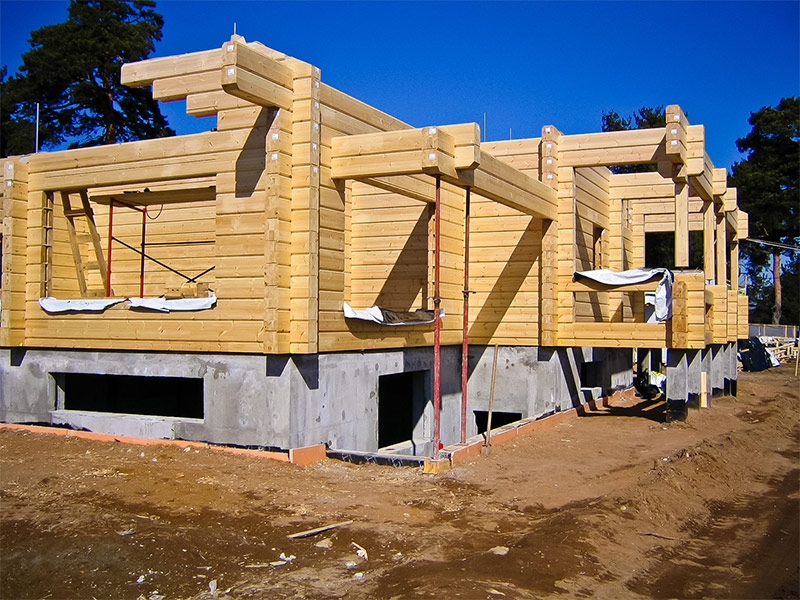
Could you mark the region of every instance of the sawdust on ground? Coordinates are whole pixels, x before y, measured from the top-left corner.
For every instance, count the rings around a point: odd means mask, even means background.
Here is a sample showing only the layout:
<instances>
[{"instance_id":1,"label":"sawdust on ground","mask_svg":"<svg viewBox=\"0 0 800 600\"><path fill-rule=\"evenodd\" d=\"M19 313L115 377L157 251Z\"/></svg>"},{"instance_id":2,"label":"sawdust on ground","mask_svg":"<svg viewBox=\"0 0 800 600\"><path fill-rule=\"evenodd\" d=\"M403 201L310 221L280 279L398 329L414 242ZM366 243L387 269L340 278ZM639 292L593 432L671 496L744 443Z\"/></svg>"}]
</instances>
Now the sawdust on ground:
<instances>
[{"instance_id":1,"label":"sawdust on ground","mask_svg":"<svg viewBox=\"0 0 800 600\"><path fill-rule=\"evenodd\" d=\"M212 451L159 446L142 447L6 430L0 432L0 598L273 598L402 598L798 598L800 425L798 384L792 365L741 376L738 397L714 397L710 409L692 410L686 422L663 423L663 405L633 401L514 440L437 476L422 475L417 469L351 465L330 460L306 467ZM287 534L349 519L354 523L311 537L289 540Z\"/></svg>"}]
</instances>

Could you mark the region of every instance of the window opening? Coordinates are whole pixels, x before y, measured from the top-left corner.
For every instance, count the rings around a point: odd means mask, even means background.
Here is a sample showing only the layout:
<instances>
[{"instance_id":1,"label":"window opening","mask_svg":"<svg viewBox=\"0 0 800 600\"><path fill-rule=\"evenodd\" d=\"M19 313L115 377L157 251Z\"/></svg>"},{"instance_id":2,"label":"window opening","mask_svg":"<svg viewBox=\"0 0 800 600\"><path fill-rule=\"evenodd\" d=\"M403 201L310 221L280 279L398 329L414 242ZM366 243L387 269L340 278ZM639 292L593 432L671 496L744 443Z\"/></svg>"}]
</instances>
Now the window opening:
<instances>
[{"instance_id":1,"label":"window opening","mask_svg":"<svg viewBox=\"0 0 800 600\"><path fill-rule=\"evenodd\" d=\"M203 380L198 378L164 377L70 373L53 373L57 389L57 407L65 410L202 419L204 415Z\"/></svg>"},{"instance_id":2,"label":"window opening","mask_svg":"<svg viewBox=\"0 0 800 600\"><path fill-rule=\"evenodd\" d=\"M522 419L522 413L518 412L512 412L492 411L492 428L493 430L508 424L513 423ZM476 426L479 434L482 434L486 433L488 418L488 411L482 411L476 410L474 413Z\"/></svg>"}]
</instances>

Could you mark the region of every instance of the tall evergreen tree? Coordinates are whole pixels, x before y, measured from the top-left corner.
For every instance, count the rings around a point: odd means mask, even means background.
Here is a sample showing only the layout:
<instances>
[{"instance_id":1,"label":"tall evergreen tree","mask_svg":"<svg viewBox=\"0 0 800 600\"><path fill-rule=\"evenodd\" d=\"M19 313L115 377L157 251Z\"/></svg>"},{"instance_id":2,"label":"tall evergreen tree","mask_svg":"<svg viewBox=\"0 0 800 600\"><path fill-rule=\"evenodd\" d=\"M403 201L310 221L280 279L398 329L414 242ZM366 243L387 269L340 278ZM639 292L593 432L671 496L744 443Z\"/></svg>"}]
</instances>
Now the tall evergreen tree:
<instances>
[{"instance_id":1,"label":"tall evergreen tree","mask_svg":"<svg viewBox=\"0 0 800 600\"><path fill-rule=\"evenodd\" d=\"M154 0L71 0L66 22L45 26L30 33L31 49L23 55L19 74L3 83L4 92L9 94L9 106L4 108L3 120L18 123L34 121L35 104L40 103L40 141L45 148L69 142L71 147L89 146L175 135L147 88L128 88L120 84L120 70L123 63L144 60L154 49L155 42L161 39L162 16L154 10ZM31 147L17 148L10 143L3 153L30 152Z\"/></svg>"},{"instance_id":2,"label":"tall evergreen tree","mask_svg":"<svg viewBox=\"0 0 800 600\"><path fill-rule=\"evenodd\" d=\"M637 129L662 128L666 126L666 118L664 106L653 107L643 106L630 115L623 118L616 110L602 111L602 131L607 132ZM652 172L657 170L657 164L635 164L633 165L620 165L609 167L613 173L629 173Z\"/></svg>"},{"instance_id":3,"label":"tall evergreen tree","mask_svg":"<svg viewBox=\"0 0 800 600\"><path fill-rule=\"evenodd\" d=\"M766 106L751 114L748 120L752 128L746 136L735 141L739 151L747 154L747 158L734 164L729 182L738 189L739 206L749 214L750 236L757 239L787 244L797 244L800 239L800 187L798 183L798 171L800 167L800 97L785 97L774 107ZM760 278L766 264L770 260L773 285L771 319L772 323L782 323L784 297L781 270L782 249L775 247L758 247L747 243L743 248L748 257L748 274L751 279ZM791 301L796 304L800 299L794 296ZM798 286L791 286L787 291L793 290Z\"/></svg>"}]
</instances>

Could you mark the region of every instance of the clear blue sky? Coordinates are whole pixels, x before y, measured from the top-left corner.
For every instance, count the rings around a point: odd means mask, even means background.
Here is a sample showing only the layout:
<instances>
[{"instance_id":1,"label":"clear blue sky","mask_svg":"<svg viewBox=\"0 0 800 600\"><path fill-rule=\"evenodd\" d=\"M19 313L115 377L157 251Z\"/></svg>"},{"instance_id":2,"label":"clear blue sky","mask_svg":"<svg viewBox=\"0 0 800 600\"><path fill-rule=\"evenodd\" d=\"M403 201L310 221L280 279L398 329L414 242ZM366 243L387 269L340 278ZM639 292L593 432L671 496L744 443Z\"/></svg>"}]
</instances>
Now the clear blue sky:
<instances>
[{"instance_id":1,"label":"clear blue sky","mask_svg":"<svg viewBox=\"0 0 800 600\"><path fill-rule=\"evenodd\" d=\"M734 141L749 131L749 113L800 91L800 1L710 2L299 2L159 0L156 5L166 22L154 57L219 47L231 35L235 21L240 35L319 66L326 82L416 126L474 121L481 123L487 112L487 139L523 137L538 136L543 124L553 124L566 133L598 132L603 108L626 114L643 105L680 104L694 123L705 123L708 152L716 165L728 167L739 158ZM19 64L30 30L67 19L67 1L0 0L0 58L12 73ZM181 133L204 130L214 123L185 116L180 102L164 105L172 125Z\"/></svg>"}]
</instances>

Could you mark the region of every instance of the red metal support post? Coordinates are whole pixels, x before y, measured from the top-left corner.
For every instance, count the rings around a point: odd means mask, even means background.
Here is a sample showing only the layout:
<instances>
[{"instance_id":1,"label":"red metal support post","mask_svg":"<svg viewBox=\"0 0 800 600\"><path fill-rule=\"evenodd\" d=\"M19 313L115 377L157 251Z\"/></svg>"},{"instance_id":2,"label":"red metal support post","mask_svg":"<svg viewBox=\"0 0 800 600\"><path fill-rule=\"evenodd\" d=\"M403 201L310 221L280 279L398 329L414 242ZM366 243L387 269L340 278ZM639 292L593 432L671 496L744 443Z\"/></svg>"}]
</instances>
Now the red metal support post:
<instances>
[{"instance_id":1,"label":"red metal support post","mask_svg":"<svg viewBox=\"0 0 800 600\"><path fill-rule=\"evenodd\" d=\"M147 209L146 205L142 211L143 218L142 223L141 252L140 275L140 298L144 298L144 288L145 266L145 256L146 234Z\"/></svg>"},{"instance_id":2,"label":"red metal support post","mask_svg":"<svg viewBox=\"0 0 800 600\"><path fill-rule=\"evenodd\" d=\"M106 296L111 297L111 285L112 263L112 241L113 219L113 213L114 201L112 197L109 202L109 214L108 237L108 255L107 268L106 291Z\"/></svg>"},{"instance_id":3,"label":"red metal support post","mask_svg":"<svg viewBox=\"0 0 800 600\"><path fill-rule=\"evenodd\" d=\"M434 329L434 366L433 381L434 409L433 454L433 459L437 461L439 457L440 435L440 406L441 402L440 391L440 306L441 302L439 285L440 281L440 213L441 209L440 200L440 176L436 174L434 224Z\"/></svg>"},{"instance_id":4,"label":"red metal support post","mask_svg":"<svg viewBox=\"0 0 800 600\"><path fill-rule=\"evenodd\" d=\"M465 192L464 243L464 278L463 301L463 322L462 345L462 371L461 375L462 379L461 391L462 395L461 412L461 444L466 443L467 398L468 372L468 349L469 345L468 334L469 282L469 240L470 218L470 187L467 186Z\"/></svg>"}]
</instances>

